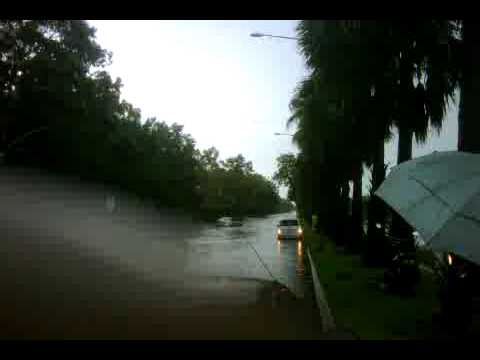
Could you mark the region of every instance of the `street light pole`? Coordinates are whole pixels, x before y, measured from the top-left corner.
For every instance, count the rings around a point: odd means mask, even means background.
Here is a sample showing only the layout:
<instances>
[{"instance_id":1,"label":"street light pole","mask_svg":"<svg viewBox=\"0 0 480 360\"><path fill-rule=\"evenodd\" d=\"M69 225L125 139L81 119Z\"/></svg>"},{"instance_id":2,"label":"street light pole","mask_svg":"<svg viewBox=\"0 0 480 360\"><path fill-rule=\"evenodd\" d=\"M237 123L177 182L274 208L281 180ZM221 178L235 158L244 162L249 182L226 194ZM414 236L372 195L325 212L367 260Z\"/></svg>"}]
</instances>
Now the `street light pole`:
<instances>
[{"instance_id":1,"label":"street light pole","mask_svg":"<svg viewBox=\"0 0 480 360\"><path fill-rule=\"evenodd\" d=\"M299 38L293 37L283 36L268 34L260 33L256 32L249 35L252 37L265 37L278 38L292 40L299 40Z\"/></svg>"},{"instance_id":2,"label":"street light pole","mask_svg":"<svg viewBox=\"0 0 480 360\"><path fill-rule=\"evenodd\" d=\"M251 37L265 37L278 38L292 40L299 40L299 38L295 37L281 36L277 35L267 34L256 32L250 34ZM282 133L275 132L274 135L279 136L287 136L294 137L294 134Z\"/></svg>"}]
</instances>

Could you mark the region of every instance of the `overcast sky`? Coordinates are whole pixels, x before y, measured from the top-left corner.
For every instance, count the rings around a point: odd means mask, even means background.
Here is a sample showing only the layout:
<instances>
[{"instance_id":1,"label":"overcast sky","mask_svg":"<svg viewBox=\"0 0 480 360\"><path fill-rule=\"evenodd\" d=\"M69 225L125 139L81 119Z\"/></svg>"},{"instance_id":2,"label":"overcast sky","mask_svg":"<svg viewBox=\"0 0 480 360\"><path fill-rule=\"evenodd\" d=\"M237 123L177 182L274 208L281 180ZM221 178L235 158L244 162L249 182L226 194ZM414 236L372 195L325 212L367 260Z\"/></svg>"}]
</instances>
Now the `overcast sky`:
<instances>
[{"instance_id":1,"label":"overcast sky","mask_svg":"<svg viewBox=\"0 0 480 360\"><path fill-rule=\"evenodd\" d=\"M290 114L288 105L296 85L307 73L295 41L269 38L253 38L248 35L253 32L260 32L295 37L296 20L271 21L131 21L89 20L97 30L97 41L105 48L113 52L113 64L107 68L113 78L120 77L124 85L122 92L123 98L142 110L142 118L153 117L171 124L175 122L184 125L184 131L192 135L201 150L214 145L219 151L222 159L242 153L247 159L252 161L255 171L270 177L275 170L275 159L281 153L297 151L289 136L275 136L274 132L286 132L285 123ZM434 150L455 150L457 133L456 108L452 108L447 117L446 124L439 137L432 131L432 138L423 146L414 145L414 156L424 155ZM394 165L396 158L396 138L386 148L386 161ZM364 189L369 185L364 180Z\"/></svg>"}]
</instances>

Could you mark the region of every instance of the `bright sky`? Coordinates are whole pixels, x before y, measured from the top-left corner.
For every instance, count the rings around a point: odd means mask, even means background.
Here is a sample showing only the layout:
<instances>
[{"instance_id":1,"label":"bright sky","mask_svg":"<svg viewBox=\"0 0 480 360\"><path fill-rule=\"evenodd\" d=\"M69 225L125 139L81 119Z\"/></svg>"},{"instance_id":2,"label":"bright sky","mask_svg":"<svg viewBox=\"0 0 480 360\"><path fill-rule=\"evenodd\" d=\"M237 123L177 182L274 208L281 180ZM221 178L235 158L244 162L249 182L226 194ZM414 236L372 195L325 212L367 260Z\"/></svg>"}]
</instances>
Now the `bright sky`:
<instances>
[{"instance_id":1,"label":"bright sky","mask_svg":"<svg viewBox=\"0 0 480 360\"><path fill-rule=\"evenodd\" d=\"M274 132L285 132L285 126L289 113L288 104L297 83L304 75L303 61L296 49L296 41L267 38L253 38L248 35L257 31L280 35L295 36L296 21L128 21L95 20L89 21L97 30L97 40L105 48L113 52L113 63L108 69L113 78L120 77L124 85L122 92L124 98L141 109L143 118L154 116L159 120L170 124L176 122L184 125L184 131L192 135L201 150L214 145L220 152L221 159L241 153L253 163L254 169L263 175L271 176L275 170L275 158L282 153L296 151L289 136L275 136Z\"/></svg>"},{"instance_id":2,"label":"bright sky","mask_svg":"<svg viewBox=\"0 0 480 360\"><path fill-rule=\"evenodd\" d=\"M113 64L107 69L113 78L120 77L124 85L122 92L123 98L142 110L143 119L154 116L159 120L171 124L175 122L184 125L184 131L192 135L201 150L214 145L219 151L222 159L242 153L247 159L252 161L255 170L263 175L272 176L276 166L275 160L278 154L297 151L289 136L275 136L274 132L287 132L285 125L290 113L288 105L296 85L307 73L295 41L285 39L253 38L248 35L254 31L278 35L295 36L296 20L236 21L132 21L90 20L90 24L97 28L97 41L105 48L113 52ZM414 156L424 155L434 150L455 150L457 133L456 107L448 113L446 124L440 136L434 135L423 147L415 145ZM396 138L386 146L386 161L394 165L396 158ZM368 187L366 174L364 181L364 192ZM281 189L281 194L285 195L285 189Z\"/></svg>"},{"instance_id":3,"label":"bright sky","mask_svg":"<svg viewBox=\"0 0 480 360\"><path fill-rule=\"evenodd\" d=\"M437 130L431 129L429 130L430 135L427 142L424 144L416 144L414 139L413 153L413 157L416 157L426 155L434 151L442 151L457 150L458 120L458 97L455 102L451 104L447 112L440 134L437 134ZM397 155L398 138L396 136L386 145L385 152L386 161L393 165L396 163Z\"/></svg>"}]
</instances>

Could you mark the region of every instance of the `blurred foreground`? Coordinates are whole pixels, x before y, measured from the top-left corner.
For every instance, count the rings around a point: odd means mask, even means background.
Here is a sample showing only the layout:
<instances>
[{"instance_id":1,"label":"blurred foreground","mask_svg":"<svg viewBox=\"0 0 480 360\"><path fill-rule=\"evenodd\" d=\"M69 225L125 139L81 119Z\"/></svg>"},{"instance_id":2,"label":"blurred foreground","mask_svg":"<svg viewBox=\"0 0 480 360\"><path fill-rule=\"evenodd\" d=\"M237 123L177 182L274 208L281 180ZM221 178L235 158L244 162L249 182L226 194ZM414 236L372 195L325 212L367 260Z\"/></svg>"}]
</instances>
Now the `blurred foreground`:
<instances>
[{"instance_id":1,"label":"blurred foreground","mask_svg":"<svg viewBox=\"0 0 480 360\"><path fill-rule=\"evenodd\" d=\"M273 231L276 221L270 218L252 220L246 228L227 237L200 223L194 223L187 216L166 211L159 211L125 195L113 193L104 187L91 185L30 170L2 169L0 173L0 232L0 282L2 286L0 305L1 337L44 338L173 338L317 338L321 336L319 315L298 277L303 268L301 253L297 244L275 244ZM245 241L253 242L275 277L295 291L297 296L271 278Z\"/></svg>"}]
</instances>

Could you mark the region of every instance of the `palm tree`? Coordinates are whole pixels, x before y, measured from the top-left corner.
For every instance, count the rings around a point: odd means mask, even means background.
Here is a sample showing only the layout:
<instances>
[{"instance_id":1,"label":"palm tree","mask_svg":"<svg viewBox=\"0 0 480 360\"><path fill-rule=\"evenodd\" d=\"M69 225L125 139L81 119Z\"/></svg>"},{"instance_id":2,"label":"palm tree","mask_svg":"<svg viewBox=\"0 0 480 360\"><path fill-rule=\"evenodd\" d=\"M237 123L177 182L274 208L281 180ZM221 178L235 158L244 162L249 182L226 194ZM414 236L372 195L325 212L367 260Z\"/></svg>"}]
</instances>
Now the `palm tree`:
<instances>
[{"instance_id":1,"label":"palm tree","mask_svg":"<svg viewBox=\"0 0 480 360\"><path fill-rule=\"evenodd\" d=\"M332 161L335 156L333 151L332 136L339 103L332 95L332 91L328 86L328 80L324 75L324 70L316 60L318 59L311 53L317 51L311 47L325 40L321 22L302 21L297 29L300 36L300 45L307 61L307 65L312 71L310 77L301 83L291 103L291 107L293 114L288 123L296 120L298 124L298 129L294 139L310 161L312 165L312 179L315 183L313 196L315 200L313 204L313 209L325 231L332 234L338 240L343 237L334 230L342 228L341 226L334 226L334 222L345 217L339 215L344 209L336 207L342 200L338 179L343 177L338 173L341 168L336 161ZM332 210L328 215L324 209ZM337 214L331 222L332 214Z\"/></svg>"},{"instance_id":2,"label":"palm tree","mask_svg":"<svg viewBox=\"0 0 480 360\"><path fill-rule=\"evenodd\" d=\"M291 102L290 107L292 114L287 123L287 127L296 122L297 124L297 130L294 135L293 140L300 149L297 166L296 181L296 188L298 188L297 199L297 203L304 208L304 218L311 223L311 217L314 213L312 197L323 189L316 187L314 192L312 172L314 162L318 163L319 156L318 147L319 141L314 141L312 125L314 125L313 118L314 108L314 81L312 77L308 77L300 83L296 90L295 95Z\"/></svg>"},{"instance_id":3,"label":"palm tree","mask_svg":"<svg viewBox=\"0 0 480 360\"><path fill-rule=\"evenodd\" d=\"M443 21L429 20L427 21L416 21L405 23L393 23L390 33L391 43L391 53L396 65L395 68L396 80L393 84L394 94L396 100L393 110L394 116L393 121L398 130L398 141L397 164L410 160L412 156L412 142L414 134L417 142L425 142L428 134L428 129L430 125L438 131L441 129L447 106L454 96L456 83L450 72L451 63L450 50L450 44L453 40L452 25L451 21ZM392 231L397 237L410 239L413 246L412 230L400 216L394 214L393 218Z\"/></svg>"},{"instance_id":4,"label":"palm tree","mask_svg":"<svg viewBox=\"0 0 480 360\"><path fill-rule=\"evenodd\" d=\"M342 177L341 168L335 158L335 148L331 143L331 136L334 123L334 119L328 112L328 108L322 81L313 73L299 84L290 105L292 115L286 125L297 122L297 130L293 139L300 149L297 166L296 188L298 188L297 199L300 208L305 207L305 217L310 223L311 215L316 215L319 220L319 226L336 240L340 241L344 237L335 230L345 228L335 223L344 219L345 206L337 207L341 200L341 192L337 185Z\"/></svg>"},{"instance_id":5,"label":"palm tree","mask_svg":"<svg viewBox=\"0 0 480 360\"><path fill-rule=\"evenodd\" d=\"M370 195L368 205L368 220L366 242L364 251L366 263L381 264L385 258L387 245L385 235L385 223L386 207L382 200L373 195L384 180L386 175L385 156L385 144L392 136L391 129L393 122L393 116L392 112L394 99L392 90L392 80L391 61L386 51L377 55L372 51L375 55L370 68L377 70L372 75L371 97L369 103L368 121L366 121L367 133L365 140L371 147L367 150L368 156L367 164L371 169L371 175ZM383 43L388 40L383 37L376 37L369 43L385 50L389 44ZM385 24L375 24L381 29L376 29L373 34L385 34Z\"/></svg>"},{"instance_id":6,"label":"palm tree","mask_svg":"<svg viewBox=\"0 0 480 360\"><path fill-rule=\"evenodd\" d=\"M480 69L478 69L478 64L480 60L479 32L480 28L480 24L474 20L464 20L461 22L455 22L456 30L461 30L461 40L459 61L457 62L461 76L460 81L460 98L458 120L458 151L464 151L478 153L480 152L480 142L478 138L478 134L480 130L480 123L478 120L478 101L480 94Z\"/></svg>"},{"instance_id":7,"label":"palm tree","mask_svg":"<svg viewBox=\"0 0 480 360\"><path fill-rule=\"evenodd\" d=\"M354 230L351 236L351 245L361 244L363 229L362 178L363 164L370 162L372 158L370 154L374 151L378 152L379 145L371 148L370 143L381 144L382 148L380 166L375 162L377 167L383 168L383 144L390 124L380 126L371 119L379 120L372 113L371 108L372 90L375 86L378 76L372 76L373 70L384 71L385 67L379 66L379 59L384 59L375 47L383 37L378 34L384 34L379 30L377 22L367 21L358 22L330 21L304 21L299 24L298 29L302 51L305 56L308 66L314 69L313 73L316 77L322 79L328 99L326 106L333 109L335 129L331 135L338 149L337 159L345 169L338 171L347 173L339 177L339 183L343 183L343 190L338 190L343 194L349 193L345 190L345 179L352 180L353 191L351 225ZM339 156L340 152L347 156ZM367 137L371 141L364 141ZM381 131L376 129L380 127Z\"/></svg>"},{"instance_id":8,"label":"palm tree","mask_svg":"<svg viewBox=\"0 0 480 360\"><path fill-rule=\"evenodd\" d=\"M297 121L299 127L294 139L301 149L313 159L313 177L315 182L314 207L326 230L334 235L339 242L345 242L349 245L360 244L362 237L362 176L365 148L361 133L363 129L361 113L363 107L359 108L356 104L361 104L367 96L368 88L364 83L364 75L358 82L353 81L359 65L353 66L351 61L345 61L362 45L358 40L353 49L348 45L361 38L352 36L341 21L302 21L298 28L301 47L309 66L312 70L310 77L301 83L291 104L293 114L288 123ZM342 234L342 230L347 228L349 201L349 180L352 180L353 193L351 219L351 223L354 230L351 234ZM354 88L363 86L362 91L352 91L352 83Z\"/></svg>"},{"instance_id":9,"label":"palm tree","mask_svg":"<svg viewBox=\"0 0 480 360\"><path fill-rule=\"evenodd\" d=\"M407 24L385 21L361 21L347 24L343 21L302 21L298 28L300 48L312 73L310 83L303 86L303 95L300 91L291 103L295 109L293 118L300 119L296 140L305 142L305 148L313 149L308 138L315 135L315 141L322 144L323 157L335 168L334 181L338 187L333 191L340 199L345 197L345 181L353 180L352 220L355 233L361 234L361 176L362 162L373 166L372 191L376 190L385 177L384 156L384 141L389 137L391 125L396 125L399 134L398 163L411 159L413 134L418 142L426 141L429 125L440 130L445 113L445 109L455 90L455 78L450 73L451 61L450 45L453 40L451 21L413 21ZM369 235L375 232L374 223L383 221L384 213L380 202L373 197L369 214ZM397 235L407 237L412 232L400 218L395 220ZM323 92L315 91L315 84L319 84ZM344 157L346 150L354 148L353 152ZM325 115L325 108L334 110ZM315 126L321 131L312 131ZM325 155L328 148L329 156Z\"/></svg>"}]
</instances>

